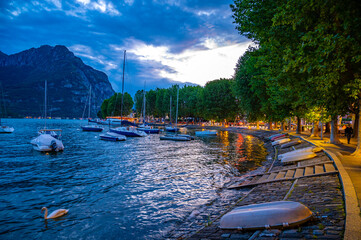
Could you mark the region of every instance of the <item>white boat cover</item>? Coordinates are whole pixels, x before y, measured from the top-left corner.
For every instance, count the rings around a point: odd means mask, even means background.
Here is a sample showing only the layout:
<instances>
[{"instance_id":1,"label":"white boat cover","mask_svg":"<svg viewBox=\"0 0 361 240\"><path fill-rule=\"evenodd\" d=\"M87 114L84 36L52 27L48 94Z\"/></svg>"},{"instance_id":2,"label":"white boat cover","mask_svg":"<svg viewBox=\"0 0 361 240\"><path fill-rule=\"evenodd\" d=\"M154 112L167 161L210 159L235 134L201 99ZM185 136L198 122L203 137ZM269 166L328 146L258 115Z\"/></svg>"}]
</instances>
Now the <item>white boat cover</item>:
<instances>
[{"instance_id":1,"label":"white boat cover","mask_svg":"<svg viewBox=\"0 0 361 240\"><path fill-rule=\"evenodd\" d=\"M203 131L196 131L195 134L197 136L215 136L217 135L217 131L215 130L207 130Z\"/></svg>"},{"instance_id":2,"label":"white boat cover","mask_svg":"<svg viewBox=\"0 0 361 240\"><path fill-rule=\"evenodd\" d=\"M64 147L62 141L57 139L53 137L49 134L40 134L39 136L33 139L32 139L30 143L33 145L34 150L43 152L56 151L63 151L64 149Z\"/></svg>"},{"instance_id":3,"label":"white boat cover","mask_svg":"<svg viewBox=\"0 0 361 240\"><path fill-rule=\"evenodd\" d=\"M112 132L107 132L104 134L99 135L102 137L102 136L106 137L109 136L117 139L117 141L123 141L127 139L126 136Z\"/></svg>"},{"instance_id":4,"label":"white boat cover","mask_svg":"<svg viewBox=\"0 0 361 240\"><path fill-rule=\"evenodd\" d=\"M285 157L299 154L305 152L312 152L316 153L321 151L324 150L320 147L309 147L305 148L299 149L293 151L278 155L278 159L283 159Z\"/></svg>"},{"instance_id":5,"label":"white boat cover","mask_svg":"<svg viewBox=\"0 0 361 240\"><path fill-rule=\"evenodd\" d=\"M289 138L285 138L283 139L277 140L273 142L272 141L272 146L273 146L289 142L292 140Z\"/></svg>"},{"instance_id":6,"label":"white boat cover","mask_svg":"<svg viewBox=\"0 0 361 240\"><path fill-rule=\"evenodd\" d=\"M301 153L288 156L282 158L281 161L282 163L286 163L299 161L311 159L317 156L318 155L313 152L301 152Z\"/></svg>"},{"instance_id":7,"label":"white boat cover","mask_svg":"<svg viewBox=\"0 0 361 240\"><path fill-rule=\"evenodd\" d=\"M5 126L0 126L0 133L10 133L14 132L14 128L13 127Z\"/></svg>"},{"instance_id":8,"label":"white boat cover","mask_svg":"<svg viewBox=\"0 0 361 240\"><path fill-rule=\"evenodd\" d=\"M264 203L258 204L254 204L237 208L226 214L221 218L220 224L220 228L225 229L258 229L269 228L286 227L291 226L298 225L307 221L311 219L313 213L306 206L298 202L288 201L277 201L275 202Z\"/></svg>"},{"instance_id":9,"label":"white boat cover","mask_svg":"<svg viewBox=\"0 0 361 240\"><path fill-rule=\"evenodd\" d=\"M160 139L161 140L166 140L181 141L190 141L191 139L190 137L177 135L163 135L165 136L161 136Z\"/></svg>"}]
</instances>

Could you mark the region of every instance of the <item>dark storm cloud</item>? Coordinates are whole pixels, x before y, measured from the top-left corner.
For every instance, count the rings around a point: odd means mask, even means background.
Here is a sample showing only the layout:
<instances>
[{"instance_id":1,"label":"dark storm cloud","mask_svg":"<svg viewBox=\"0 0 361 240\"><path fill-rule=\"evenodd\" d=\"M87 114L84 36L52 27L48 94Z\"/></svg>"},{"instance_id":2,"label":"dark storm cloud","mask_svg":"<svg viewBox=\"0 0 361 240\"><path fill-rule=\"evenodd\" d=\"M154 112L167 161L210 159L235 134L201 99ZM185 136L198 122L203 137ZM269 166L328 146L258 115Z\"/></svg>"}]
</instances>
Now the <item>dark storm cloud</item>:
<instances>
[{"instance_id":1,"label":"dark storm cloud","mask_svg":"<svg viewBox=\"0 0 361 240\"><path fill-rule=\"evenodd\" d=\"M52 45L64 45L69 48L87 64L102 71L106 72L115 89L119 90L118 85L122 70L123 48L132 47L138 43L143 43L149 46L166 46L170 54L178 54L188 50L199 50L209 48L203 43L207 39L214 39L218 46L225 46L230 43L240 43L246 40L239 36L234 29L229 5L232 1L215 0L211 1L195 0L172 1L162 0L145 1L135 0L118 1L102 0L84 0L78 1L56 0L44 0L10 1L2 0L0 4L0 51L11 54L34 47L38 47L45 44ZM174 68L163 64L156 60L146 60L130 53L127 71L129 76L135 82L131 85L140 89L144 80L159 84L163 88L162 82L171 83L172 79L165 79L157 74L161 70L171 73L177 72ZM127 89L132 92L138 89Z\"/></svg>"}]
</instances>

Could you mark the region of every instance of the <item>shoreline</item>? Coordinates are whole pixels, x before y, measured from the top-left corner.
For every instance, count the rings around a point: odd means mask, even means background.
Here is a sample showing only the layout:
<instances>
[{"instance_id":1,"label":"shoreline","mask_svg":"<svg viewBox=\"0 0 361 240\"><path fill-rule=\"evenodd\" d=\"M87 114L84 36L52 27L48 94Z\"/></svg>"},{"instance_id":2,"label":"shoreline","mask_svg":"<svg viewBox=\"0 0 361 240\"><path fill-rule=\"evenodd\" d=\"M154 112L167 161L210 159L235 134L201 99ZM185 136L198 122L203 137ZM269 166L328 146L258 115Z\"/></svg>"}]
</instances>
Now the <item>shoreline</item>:
<instances>
[{"instance_id":1,"label":"shoreline","mask_svg":"<svg viewBox=\"0 0 361 240\"><path fill-rule=\"evenodd\" d=\"M168 233L165 237L167 239L291 239L343 239L345 228L345 205L342 190L342 185L337 174L329 174L320 176L310 176L296 179L266 183L239 190L233 190L238 192L238 199L229 199L228 204L223 205L223 210L214 211L212 215L208 215L208 221L204 223L202 227L194 228L192 223L183 224L178 228ZM312 220L293 228L276 229L244 230L223 230L219 228L219 223L222 216L236 207L259 203L275 201L282 201L280 200L298 201L309 207L315 216ZM263 141L268 152L268 156L264 163L260 168L246 173L237 179L233 179L233 183L241 183L246 180L251 175L269 171L286 170L301 164L293 165L283 165L275 157L276 152L269 142L265 141L267 136L277 133L279 131L269 131L237 128L233 127L224 128L220 127L203 127L210 129L225 130L237 133L249 134L258 138ZM301 165L307 162L310 164L316 164L320 161L327 161L332 160L322 152L318 158L309 160L302 161ZM298 148L312 146L309 142L303 141ZM293 150L288 148L280 150L280 154ZM294 136L288 136L292 139L299 139ZM198 214L204 216L203 212Z\"/></svg>"}]
</instances>

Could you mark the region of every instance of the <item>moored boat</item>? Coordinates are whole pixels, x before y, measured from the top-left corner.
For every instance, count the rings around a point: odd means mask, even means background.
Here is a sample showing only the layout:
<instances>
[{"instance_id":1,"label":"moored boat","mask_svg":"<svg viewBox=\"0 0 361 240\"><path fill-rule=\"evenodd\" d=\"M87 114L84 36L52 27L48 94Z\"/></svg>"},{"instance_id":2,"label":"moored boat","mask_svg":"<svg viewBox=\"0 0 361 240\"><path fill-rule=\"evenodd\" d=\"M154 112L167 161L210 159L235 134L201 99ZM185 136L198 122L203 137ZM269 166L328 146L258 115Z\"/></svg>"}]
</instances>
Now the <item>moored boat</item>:
<instances>
[{"instance_id":1,"label":"moored boat","mask_svg":"<svg viewBox=\"0 0 361 240\"><path fill-rule=\"evenodd\" d=\"M308 207L298 202L288 201L277 201L273 202L263 203L257 204L253 204L236 208L231 211L223 216L220 221L220 228L223 229L239 229L237 230L248 229L278 228L291 227L296 226L306 222L312 218L313 214Z\"/></svg>"},{"instance_id":2,"label":"moored boat","mask_svg":"<svg viewBox=\"0 0 361 240\"><path fill-rule=\"evenodd\" d=\"M195 134L197 136L217 136L217 131L215 130L205 130L203 131L196 131Z\"/></svg>"},{"instance_id":3,"label":"moored boat","mask_svg":"<svg viewBox=\"0 0 361 240\"><path fill-rule=\"evenodd\" d=\"M126 140L126 136L114 133L115 132L107 132L107 133L99 135L99 136L101 140L110 141L124 141Z\"/></svg>"},{"instance_id":4,"label":"moored boat","mask_svg":"<svg viewBox=\"0 0 361 240\"><path fill-rule=\"evenodd\" d=\"M82 130L85 131L99 132L103 131L104 128L100 127L102 126L94 125L84 125L86 126L81 126Z\"/></svg>"},{"instance_id":5,"label":"moored boat","mask_svg":"<svg viewBox=\"0 0 361 240\"><path fill-rule=\"evenodd\" d=\"M10 133L14 132L14 128L9 126L0 125L0 133Z\"/></svg>"},{"instance_id":6,"label":"moored boat","mask_svg":"<svg viewBox=\"0 0 361 240\"><path fill-rule=\"evenodd\" d=\"M122 135L124 135L128 137L144 137L148 135L145 132L137 130L135 127L131 127L127 126L129 127L124 127L110 128L110 130L108 131L113 132Z\"/></svg>"},{"instance_id":7,"label":"moored boat","mask_svg":"<svg viewBox=\"0 0 361 240\"><path fill-rule=\"evenodd\" d=\"M33 145L33 149L37 151L44 152L56 151L56 152L64 150L64 146L61 140L61 134L62 130L60 129L47 129L46 127L47 111L47 81L45 81L45 85L44 90L45 90L44 101L44 128L38 131L38 136L29 142Z\"/></svg>"},{"instance_id":8,"label":"moored boat","mask_svg":"<svg viewBox=\"0 0 361 240\"><path fill-rule=\"evenodd\" d=\"M180 141L190 141L192 140L191 137L179 135L177 134L165 134L167 135L160 136L160 140L165 140Z\"/></svg>"},{"instance_id":9,"label":"moored boat","mask_svg":"<svg viewBox=\"0 0 361 240\"><path fill-rule=\"evenodd\" d=\"M284 157L281 160L282 163L289 163L301 161L311 159L318 156L313 152L303 152L301 153L295 154Z\"/></svg>"},{"instance_id":10,"label":"moored boat","mask_svg":"<svg viewBox=\"0 0 361 240\"><path fill-rule=\"evenodd\" d=\"M33 145L33 149L37 151L43 152L47 152L56 151L56 152L65 150L63 144L61 140L54 137L50 134L39 134L39 136L33 139L32 139L30 143ZM60 139L60 134L58 136Z\"/></svg>"},{"instance_id":11,"label":"moored boat","mask_svg":"<svg viewBox=\"0 0 361 240\"><path fill-rule=\"evenodd\" d=\"M272 141L272 146L274 146L289 142L292 140L289 138L282 138L284 139L277 140L273 142Z\"/></svg>"},{"instance_id":12,"label":"moored boat","mask_svg":"<svg viewBox=\"0 0 361 240\"><path fill-rule=\"evenodd\" d=\"M148 134L158 134L160 131L160 129L151 127L152 126L145 125L141 125L141 126L137 128L137 130L142 131Z\"/></svg>"}]
</instances>

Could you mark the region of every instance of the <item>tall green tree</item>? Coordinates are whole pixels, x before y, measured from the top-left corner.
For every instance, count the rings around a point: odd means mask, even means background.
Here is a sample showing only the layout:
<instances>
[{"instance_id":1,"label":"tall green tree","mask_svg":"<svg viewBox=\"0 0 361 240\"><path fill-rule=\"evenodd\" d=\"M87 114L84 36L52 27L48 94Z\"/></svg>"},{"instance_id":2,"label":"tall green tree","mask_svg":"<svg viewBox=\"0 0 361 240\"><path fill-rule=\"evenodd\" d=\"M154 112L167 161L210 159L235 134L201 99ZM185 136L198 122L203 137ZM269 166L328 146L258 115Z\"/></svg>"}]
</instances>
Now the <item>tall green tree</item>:
<instances>
[{"instance_id":1,"label":"tall green tree","mask_svg":"<svg viewBox=\"0 0 361 240\"><path fill-rule=\"evenodd\" d=\"M205 118L210 119L214 119L217 121L233 121L238 114L238 108L236 103L236 99L233 93L232 89L233 85L233 81L228 79L221 79L217 80L211 81L206 84L202 93L204 106L204 114Z\"/></svg>"}]
</instances>

